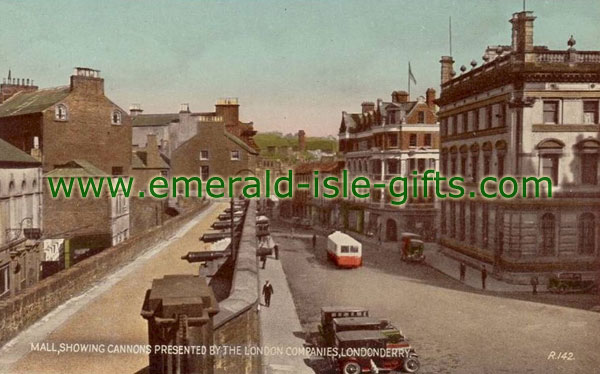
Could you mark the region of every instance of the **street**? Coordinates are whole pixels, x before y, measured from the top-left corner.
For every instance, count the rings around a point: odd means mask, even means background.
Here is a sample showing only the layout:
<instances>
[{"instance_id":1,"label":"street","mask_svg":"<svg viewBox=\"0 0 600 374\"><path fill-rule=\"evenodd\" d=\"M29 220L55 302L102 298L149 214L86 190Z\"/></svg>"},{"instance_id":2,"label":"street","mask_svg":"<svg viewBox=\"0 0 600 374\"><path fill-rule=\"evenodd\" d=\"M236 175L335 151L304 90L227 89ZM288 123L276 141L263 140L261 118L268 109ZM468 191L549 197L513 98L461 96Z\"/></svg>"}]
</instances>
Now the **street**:
<instances>
[{"instance_id":1,"label":"street","mask_svg":"<svg viewBox=\"0 0 600 374\"><path fill-rule=\"evenodd\" d=\"M591 373L600 366L598 347L600 343L600 314L584 310L557 305L552 295L541 296L545 303L527 300L530 295L505 295L497 293L486 293L471 289L425 265L411 265L403 263L397 254L389 250L382 250L363 244L364 267L348 270L338 269L327 260L325 250L326 238L319 236L316 252L312 248L308 238L284 238L280 235L289 228L281 225L278 230L282 262L304 332L316 332L320 319L320 307L330 305L343 305L367 307L372 316L388 318L407 336L421 358L421 373ZM311 366L319 373L328 373L322 361L314 357ZM572 359L548 359L552 352L572 352ZM589 300L592 296L584 295L584 300Z\"/></svg>"}]
</instances>

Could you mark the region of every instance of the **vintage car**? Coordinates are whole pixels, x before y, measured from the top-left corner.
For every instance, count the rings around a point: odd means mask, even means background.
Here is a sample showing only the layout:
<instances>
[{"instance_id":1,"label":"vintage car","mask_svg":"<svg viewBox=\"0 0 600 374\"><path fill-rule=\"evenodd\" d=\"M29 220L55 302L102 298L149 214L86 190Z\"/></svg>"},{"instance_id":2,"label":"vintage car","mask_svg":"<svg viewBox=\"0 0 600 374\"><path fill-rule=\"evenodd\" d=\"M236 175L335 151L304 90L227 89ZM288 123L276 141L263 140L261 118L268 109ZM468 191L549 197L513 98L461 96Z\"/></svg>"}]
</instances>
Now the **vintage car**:
<instances>
[{"instance_id":1,"label":"vintage car","mask_svg":"<svg viewBox=\"0 0 600 374\"><path fill-rule=\"evenodd\" d=\"M334 343L335 334L333 324L333 320L337 318L360 317L369 317L369 312L367 309L358 307L338 306L327 306L321 308L321 323L319 326L319 332L326 344L333 345Z\"/></svg>"},{"instance_id":2,"label":"vintage car","mask_svg":"<svg viewBox=\"0 0 600 374\"><path fill-rule=\"evenodd\" d=\"M424 244L422 240L420 235L412 233L403 233L401 236L401 257L403 261L420 263L425 260L424 249Z\"/></svg>"},{"instance_id":3,"label":"vintage car","mask_svg":"<svg viewBox=\"0 0 600 374\"><path fill-rule=\"evenodd\" d=\"M401 332L386 319L371 317L343 317L339 318L334 318L332 322L332 334L323 337L328 345L335 345L335 334L339 332L345 331L368 330L375 330L384 331L392 335L397 335L398 340L404 340L404 337Z\"/></svg>"},{"instance_id":4,"label":"vintage car","mask_svg":"<svg viewBox=\"0 0 600 374\"><path fill-rule=\"evenodd\" d=\"M362 264L362 245L360 242L348 235L339 231L336 231L328 236L327 245L327 251L328 259L334 262L339 267L349 268L360 267Z\"/></svg>"},{"instance_id":5,"label":"vintage car","mask_svg":"<svg viewBox=\"0 0 600 374\"><path fill-rule=\"evenodd\" d=\"M405 339L400 340L396 335L380 330L351 330L336 333L335 340L338 355L334 360L334 365L341 373L346 374L372 373L374 372L385 373L399 372L416 373L420 368L420 364L418 356L414 350Z\"/></svg>"},{"instance_id":6,"label":"vintage car","mask_svg":"<svg viewBox=\"0 0 600 374\"><path fill-rule=\"evenodd\" d=\"M593 279L583 280L581 273L564 272L559 273L549 278L548 289L549 291L555 293L582 293L590 291L595 287L595 283Z\"/></svg>"}]
</instances>

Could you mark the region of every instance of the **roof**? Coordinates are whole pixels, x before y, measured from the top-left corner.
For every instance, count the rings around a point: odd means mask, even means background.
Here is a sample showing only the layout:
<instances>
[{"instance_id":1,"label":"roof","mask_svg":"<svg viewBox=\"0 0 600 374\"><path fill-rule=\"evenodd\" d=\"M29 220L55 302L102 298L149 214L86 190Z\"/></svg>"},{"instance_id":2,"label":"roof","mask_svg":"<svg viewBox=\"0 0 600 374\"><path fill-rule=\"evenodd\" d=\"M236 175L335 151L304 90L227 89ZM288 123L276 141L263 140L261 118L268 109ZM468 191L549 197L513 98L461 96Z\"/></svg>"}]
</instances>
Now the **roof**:
<instances>
[{"instance_id":1,"label":"roof","mask_svg":"<svg viewBox=\"0 0 600 374\"><path fill-rule=\"evenodd\" d=\"M336 336L339 341L347 341L368 340L377 340L386 339L387 341L387 336L383 332L379 330L352 330L350 331L344 331L336 333Z\"/></svg>"},{"instance_id":2,"label":"roof","mask_svg":"<svg viewBox=\"0 0 600 374\"><path fill-rule=\"evenodd\" d=\"M147 151L134 151L132 155L132 168L137 169L167 169L170 167L163 157L158 157L159 165L153 166L147 166Z\"/></svg>"},{"instance_id":3,"label":"roof","mask_svg":"<svg viewBox=\"0 0 600 374\"><path fill-rule=\"evenodd\" d=\"M0 105L0 117L8 117L35 113L39 113L45 110L59 102L68 96L70 92L70 87L68 86L44 89L31 92L26 92L22 91L14 95Z\"/></svg>"},{"instance_id":4,"label":"roof","mask_svg":"<svg viewBox=\"0 0 600 374\"><path fill-rule=\"evenodd\" d=\"M44 175L47 177L105 177L109 175L89 162L85 160L74 160L62 165L57 167Z\"/></svg>"},{"instance_id":5,"label":"roof","mask_svg":"<svg viewBox=\"0 0 600 374\"><path fill-rule=\"evenodd\" d=\"M227 138L228 138L245 150L250 153L256 155L258 155L258 151L249 145L241 139L227 131L223 132Z\"/></svg>"},{"instance_id":6,"label":"roof","mask_svg":"<svg viewBox=\"0 0 600 374\"><path fill-rule=\"evenodd\" d=\"M346 234L339 231L335 231L335 232L329 235L328 238L329 239L339 244L344 245L356 245L361 246L361 243L349 235Z\"/></svg>"},{"instance_id":7,"label":"roof","mask_svg":"<svg viewBox=\"0 0 600 374\"><path fill-rule=\"evenodd\" d=\"M132 117L132 127L158 126L164 126L170 124L168 123L179 121L179 113L167 113L165 114L139 114Z\"/></svg>"},{"instance_id":8,"label":"roof","mask_svg":"<svg viewBox=\"0 0 600 374\"><path fill-rule=\"evenodd\" d=\"M33 166L40 165L40 162L28 154L16 147L5 141L0 138L0 163L7 163L30 164Z\"/></svg>"},{"instance_id":9,"label":"roof","mask_svg":"<svg viewBox=\"0 0 600 374\"><path fill-rule=\"evenodd\" d=\"M326 306L321 308L321 311L325 313L340 312L356 312L369 311L365 308L361 307L341 306Z\"/></svg>"},{"instance_id":10,"label":"roof","mask_svg":"<svg viewBox=\"0 0 600 374\"><path fill-rule=\"evenodd\" d=\"M381 319L372 317L343 317L339 318L333 318L334 323L340 326L346 326L367 325L369 324L374 325L380 325L385 321Z\"/></svg>"}]
</instances>

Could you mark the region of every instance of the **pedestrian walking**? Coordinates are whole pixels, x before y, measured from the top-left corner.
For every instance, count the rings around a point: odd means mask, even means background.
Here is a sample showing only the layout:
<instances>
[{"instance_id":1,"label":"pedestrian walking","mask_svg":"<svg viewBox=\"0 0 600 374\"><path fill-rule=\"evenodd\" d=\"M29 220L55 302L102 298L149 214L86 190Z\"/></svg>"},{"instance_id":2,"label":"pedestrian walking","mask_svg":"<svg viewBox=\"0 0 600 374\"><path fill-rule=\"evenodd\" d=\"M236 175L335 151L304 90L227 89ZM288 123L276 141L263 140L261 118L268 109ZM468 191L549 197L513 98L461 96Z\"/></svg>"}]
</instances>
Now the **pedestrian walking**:
<instances>
[{"instance_id":1,"label":"pedestrian walking","mask_svg":"<svg viewBox=\"0 0 600 374\"><path fill-rule=\"evenodd\" d=\"M464 282L465 281L466 271L466 265L465 263L461 261L460 266L460 281Z\"/></svg>"},{"instance_id":2,"label":"pedestrian walking","mask_svg":"<svg viewBox=\"0 0 600 374\"><path fill-rule=\"evenodd\" d=\"M269 281L267 279L263 287L262 292L264 298L265 306L269 308L270 304L272 294L274 294L274 290L272 286Z\"/></svg>"},{"instance_id":3,"label":"pedestrian walking","mask_svg":"<svg viewBox=\"0 0 600 374\"><path fill-rule=\"evenodd\" d=\"M275 259L279 260L279 248L277 244L275 244L274 247Z\"/></svg>"},{"instance_id":4,"label":"pedestrian walking","mask_svg":"<svg viewBox=\"0 0 600 374\"><path fill-rule=\"evenodd\" d=\"M265 269L266 265L267 257L266 255L261 255L260 260L261 258L262 264L262 269Z\"/></svg>"},{"instance_id":5,"label":"pedestrian walking","mask_svg":"<svg viewBox=\"0 0 600 374\"><path fill-rule=\"evenodd\" d=\"M316 245L317 239L316 234L313 234L312 239L312 245L313 251L316 247Z\"/></svg>"},{"instance_id":6,"label":"pedestrian walking","mask_svg":"<svg viewBox=\"0 0 600 374\"><path fill-rule=\"evenodd\" d=\"M535 295L537 294L537 287L539 283L539 280L537 276L532 276L530 282L532 286L532 294Z\"/></svg>"},{"instance_id":7,"label":"pedestrian walking","mask_svg":"<svg viewBox=\"0 0 600 374\"><path fill-rule=\"evenodd\" d=\"M484 264L482 267L481 273L482 289L486 290L486 282L487 274L487 270Z\"/></svg>"}]
</instances>

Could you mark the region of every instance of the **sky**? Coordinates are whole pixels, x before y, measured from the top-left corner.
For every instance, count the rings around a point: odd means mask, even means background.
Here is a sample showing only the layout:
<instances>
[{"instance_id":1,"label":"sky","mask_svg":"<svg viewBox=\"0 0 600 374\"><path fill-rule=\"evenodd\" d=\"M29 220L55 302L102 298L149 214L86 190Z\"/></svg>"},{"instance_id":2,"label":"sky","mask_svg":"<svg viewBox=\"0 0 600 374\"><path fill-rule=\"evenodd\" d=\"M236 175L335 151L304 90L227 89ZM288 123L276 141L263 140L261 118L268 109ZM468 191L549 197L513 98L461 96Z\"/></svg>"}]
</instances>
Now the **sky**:
<instances>
[{"instance_id":1,"label":"sky","mask_svg":"<svg viewBox=\"0 0 600 374\"><path fill-rule=\"evenodd\" d=\"M10 67L13 77L33 79L36 85L43 87L67 85L74 66L85 66L101 70L107 96L126 110L133 103L140 103L145 113L178 112L180 103L189 103L192 111L212 111L217 98L239 97L241 120L254 122L255 130L294 133L303 128L309 137L337 134L343 111L358 112L362 101L388 100L393 90L407 90L408 62L418 83L411 87L411 98L422 95L429 86L439 91L440 56L449 54L448 19L452 16L452 40L456 71L474 59L479 62L487 45L510 44L511 26L508 21L513 13L522 10L523 0L322 0L318 1L248 0L170 0L166 1L134 0L51 0L0 0L0 77L6 77ZM565 51L569 37L573 33L579 50L600 50L600 0L527 0L527 8L537 16L534 26L534 43Z\"/></svg>"}]
</instances>

